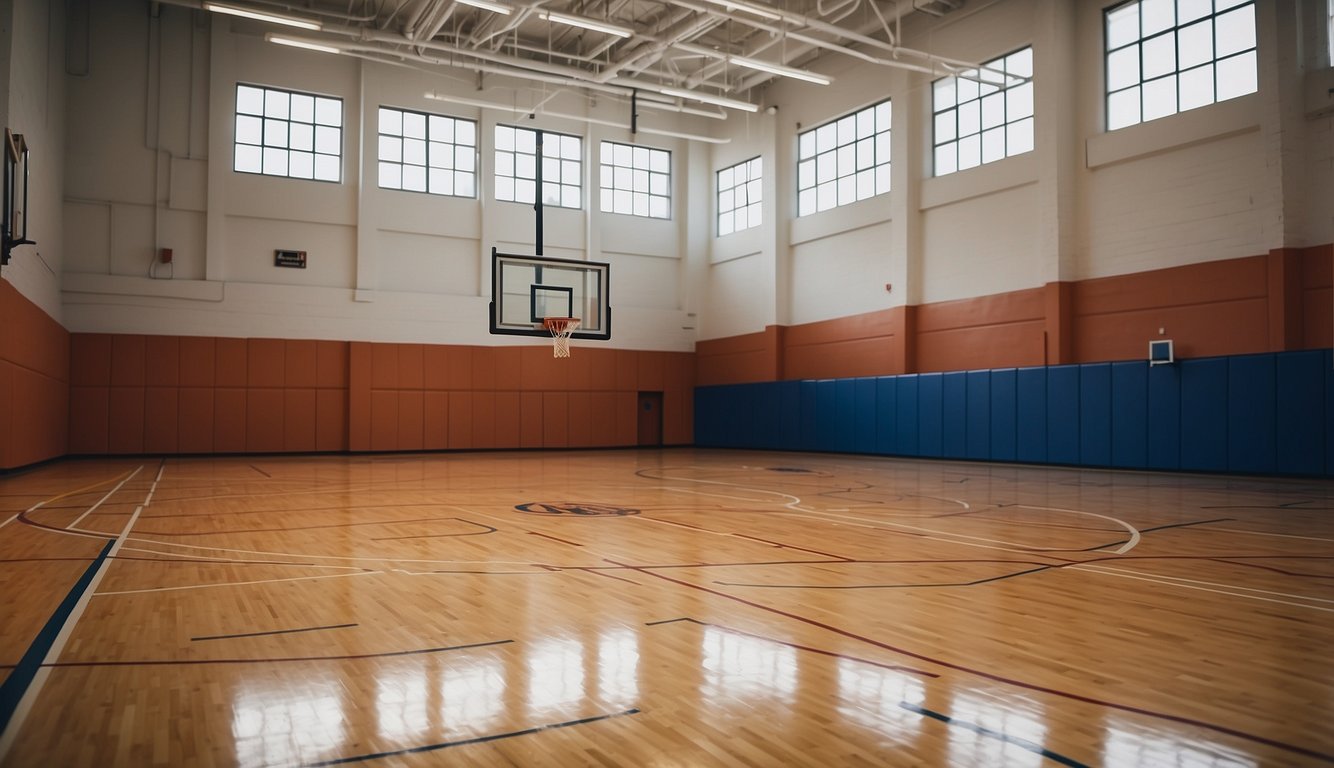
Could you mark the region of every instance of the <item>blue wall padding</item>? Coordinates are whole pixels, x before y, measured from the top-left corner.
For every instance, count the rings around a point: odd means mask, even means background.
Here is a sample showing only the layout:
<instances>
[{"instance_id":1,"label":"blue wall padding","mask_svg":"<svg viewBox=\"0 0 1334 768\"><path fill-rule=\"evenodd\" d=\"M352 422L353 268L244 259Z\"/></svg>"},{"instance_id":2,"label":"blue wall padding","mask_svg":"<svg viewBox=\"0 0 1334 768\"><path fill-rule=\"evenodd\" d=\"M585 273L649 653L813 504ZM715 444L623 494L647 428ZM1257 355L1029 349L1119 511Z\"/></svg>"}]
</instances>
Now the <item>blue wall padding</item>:
<instances>
[{"instance_id":1,"label":"blue wall padding","mask_svg":"<svg viewBox=\"0 0 1334 768\"><path fill-rule=\"evenodd\" d=\"M966 372L949 372L943 374L942 397L942 447L943 455L948 458L962 458L966 456Z\"/></svg>"},{"instance_id":2,"label":"blue wall padding","mask_svg":"<svg viewBox=\"0 0 1334 768\"><path fill-rule=\"evenodd\" d=\"M1276 355L1275 433L1284 437L1276 443L1276 469L1281 472L1297 474L1316 474L1324 471L1326 447L1322 427L1325 415L1325 407L1321 384L1325 375L1322 365L1325 358L1319 350Z\"/></svg>"},{"instance_id":3,"label":"blue wall padding","mask_svg":"<svg viewBox=\"0 0 1334 768\"><path fill-rule=\"evenodd\" d=\"M697 388L694 399L697 446L806 450L1168 470L1334 476L1334 350L1316 350L1188 360L1153 367L1141 361L809 381L766 382Z\"/></svg>"},{"instance_id":4,"label":"blue wall padding","mask_svg":"<svg viewBox=\"0 0 1334 768\"><path fill-rule=\"evenodd\" d=\"M1334 350L1326 350L1322 364L1325 381L1325 474L1334 476Z\"/></svg>"},{"instance_id":5,"label":"blue wall padding","mask_svg":"<svg viewBox=\"0 0 1334 768\"><path fill-rule=\"evenodd\" d=\"M858 378L855 383L855 413L856 421L854 431L853 452L869 454L876 452L876 425L877 419L876 380L872 378Z\"/></svg>"},{"instance_id":6,"label":"blue wall padding","mask_svg":"<svg viewBox=\"0 0 1334 768\"><path fill-rule=\"evenodd\" d=\"M1147 399L1148 418L1146 427L1147 449L1147 464L1149 468L1164 470L1177 470L1180 466L1181 391L1181 377L1179 364L1151 366L1147 373L1148 394Z\"/></svg>"},{"instance_id":7,"label":"blue wall padding","mask_svg":"<svg viewBox=\"0 0 1334 768\"><path fill-rule=\"evenodd\" d=\"M896 454L897 438L896 426L897 418L897 377L883 377L876 379L876 453L883 455Z\"/></svg>"},{"instance_id":8,"label":"blue wall padding","mask_svg":"<svg viewBox=\"0 0 1334 768\"><path fill-rule=\"evenodd\" d=\"M817 392L816 409L818 422L816 426L816 449L822 451L835 451L837 447L838 423L837 392L837 380L830 379L817 381Z\"/></svg>"},{"instance_id":9,"label":"blue wall padding","mask_svg":"<svg viewBox=\"0 0 1334 768\"><path fill-rule=\"evenodd\" d=\"M918 435L919 443L918 454L927 457L942 457L942 402L943 382L941 373L926 373L918 376Z\"/></svg>"},{"instance_id":10,"label":"blue wall padding","mask_svg":"<svg viewBox=\"0 0 1334 768\"><path fill-rule=\"evenodd\" d=\"M1045 463L1048 457L1047 450L1047 368L1021 368L1017 373L1016 416L1016 459L1023 462Z\"/></svg>"},{"instance_id":11,"label":"blue wall padding","mask_svg":"<svg viewBox=\"0 0 1334 768\"><path fill-rule=\"evenodd\" d=\"M1276 379L1274 354L1232 357L1228 362L1228 469L1233 472L1254 473L1271 473L1275 471L1276 457Z\"/></svg>"},{"instance_id":12,"label":"blue wall padding","mask_svg":"<svg viewBox=\"0 0 1334 768\"><path fill-rule=\"evenodd\" d=\"M991 371L990 432L990 459L996 461L1012 461L1016 459L1017 441L1016 428L1017 410L1017 378L1015 369L999 369Z\"/></svg>"},{"instance_id":13,"label":"blue wall padding","mask_svg":"<svg viewBox=\"0 0 1334 768\"><path fill-rule=\"evenodd\" d=\"M1087 466L1108 466L1111 462L1111 366L1107 363L1097 364L1087 364L1080 366L1080 464Z\"/></svg>"},{"instance_id":14,"label":"blue wall padding","mask_svg":"<svg viewBox=\"0 0 1334 768\"><path fill-rule=\"evenodd\" d=\"M986 460L990 453L990 371L969 371L966 376L966 459Z\"/></svg>"},{"instance_id":15,"label":"blue wall padding","mask_svg":"<svg viewBox=\"0 0 1334 768\"><path fill-rule=\"evenodd\" d=\"M836 431L833 450L841 452L851 452L855 450L854 444L857 417L856 412L856 384L854 379L837 380L836 387Z\"/></svg>"},{"instance_id":16,"label":"blue wall padding","mask_svg":"<svg viewBox=\"0 0 1334 768\"><path fill-rule=\"evenodd\" d=\"M918 436L918 375L910 374L897 377L895 436L893 454L913 456L919 455Z\"/></svg>"},{"instance_id":17,"label":"blue wall padding","mask_svg":"<svg viewBox=\"0 0 1334 768\"><path fill-rule=\"evenodd\" d=\"M815 381L801 381L800 386L801 406L801 424L800 437L801 445L808 450L816 449L817 441L818 426L821 416L818 412L817 393L819 384Z\"/></svg>"},{"instance_id":18,"label":"blue wall padding","mask_svg":"<svg viewBox=\"0 0 1334 768\"><path fill-rule=\"evenodd\" d=\"M1148 365L1146 361L1115 362L1111 366L1110 390L1111 394L1111 464L1116 467L1131 468L1143 468L1148 466L1147 448L1148 444Z\"/></svg>"},{"instance_id":19,"label":"blue wall padding","mask_svg":"<svg viewBox=\"0 0 1334 768\"><path fill-rule=\"evenodd\" d=\"M1179 363L1181 370L1181 468L1187 470L1223 471L1227 469L1228 447L1228 360L1224 358L1185 360Z\"/></svg>"},{"instance_id":20,"label":"blue wall padding","mask_svg":"<svg viewBox=\"0 0 1334 768\"><path fill-rule=\"evenodd\" d=\"M777 449L781 447L780 434L781 423L780 414L781 394L779 382L767 382L757 387L752 408L752 415L758 444L764 448Z\"/></svg>"},{"instance_id":21,"label":"blue wall padding","mask_svg":"<svg viewBox=\"0 0 1334 768\"><path fill-rule=\"evenodd\" d=\"M1080 373L1078 365L1050 366L1047 370L1047 431L1048 461L1057 464L1078 464L1080 455L1079 419L1080 413Z\"/></svg>"},{"instance_id":22,"label":"blue wall padding","mask_svg":"<svg viewBox=\"0 0 1334 768\"><path fill-rule=\"evenodd\" d=\"M801 446L801 383L797 381L784 381L779 383L781 411L779 415L780 426L779 447L785 450L799 450Z\"/></svg>"}]
</instances>

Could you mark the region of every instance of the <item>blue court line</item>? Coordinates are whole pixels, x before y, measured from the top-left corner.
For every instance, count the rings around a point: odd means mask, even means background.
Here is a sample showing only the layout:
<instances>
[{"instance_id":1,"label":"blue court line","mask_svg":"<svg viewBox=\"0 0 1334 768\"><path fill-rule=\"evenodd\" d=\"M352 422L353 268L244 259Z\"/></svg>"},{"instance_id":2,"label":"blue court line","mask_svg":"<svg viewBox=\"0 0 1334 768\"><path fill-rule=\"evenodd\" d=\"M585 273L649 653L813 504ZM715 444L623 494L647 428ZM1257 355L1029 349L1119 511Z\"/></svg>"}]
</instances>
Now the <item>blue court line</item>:
<instances>
[{"instance_id":1,"label":"blue court line","mask_svg":"<svg viewBox=\"0 0 1334 768\"><path fill-rule=\"evenodd\" d=\"M903 700L899 706L909 711L938 720L948 725L969 729L979 734L1013 744L1059 764L1076 768L1090 768L1085 764L1051 751L1036 743L1022 738L1009 735L977 724L955 719L948 715L924 708Z\"/></svg>"},{"instance_id":2,"label":"blue court line","mask_svg":"<svg viewBox=\"0 0 1334 768\"><path fill-rule=\"evenodd\" d=\"M305 764L305 768L313 768L378 759L395 756L427 752L459 746L483 743L532 734L550 730L584 724L639 713L638 707L624 711L594 716L575 720L537 726L519 731L490 735L455 741L341 758Z\"/></svg>"},{"instance_id":3,"label":"blue court line","mask_svg":"<svg viewBox=\"0 0 1334 768\"><path fill-rule=\"evenodd\" d=\"M86 570L35 637L21 659L0 687L0 734L7 729L19 705L69 616L89 586L94 576L106 559L115 541L108 539L101 552Z\"/></svg>"}]
</instances>

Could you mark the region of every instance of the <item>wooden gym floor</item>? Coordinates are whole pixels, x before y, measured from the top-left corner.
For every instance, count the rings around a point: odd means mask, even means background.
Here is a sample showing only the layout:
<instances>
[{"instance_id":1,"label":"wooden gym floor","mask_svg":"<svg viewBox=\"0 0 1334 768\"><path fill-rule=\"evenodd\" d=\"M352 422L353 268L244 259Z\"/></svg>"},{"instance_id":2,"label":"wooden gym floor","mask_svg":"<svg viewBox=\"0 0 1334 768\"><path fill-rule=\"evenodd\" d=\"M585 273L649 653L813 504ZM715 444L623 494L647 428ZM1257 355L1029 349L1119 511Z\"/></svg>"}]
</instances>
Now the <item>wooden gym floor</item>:
<instances>
[{"instance_id":1,"label":"wooden gym floor","mask_svg":"<svg viewBox=\"0 0 1334 768\"><path fill-rule=\"evenodd\" d=\"M652 451L69 461L0 479L0 663L3 766L148 765L1052 765L1305 765L1334 763L1334 484L1321 481L1148 474L839 456L681 450Z\"/></svg>"}]
</instances>

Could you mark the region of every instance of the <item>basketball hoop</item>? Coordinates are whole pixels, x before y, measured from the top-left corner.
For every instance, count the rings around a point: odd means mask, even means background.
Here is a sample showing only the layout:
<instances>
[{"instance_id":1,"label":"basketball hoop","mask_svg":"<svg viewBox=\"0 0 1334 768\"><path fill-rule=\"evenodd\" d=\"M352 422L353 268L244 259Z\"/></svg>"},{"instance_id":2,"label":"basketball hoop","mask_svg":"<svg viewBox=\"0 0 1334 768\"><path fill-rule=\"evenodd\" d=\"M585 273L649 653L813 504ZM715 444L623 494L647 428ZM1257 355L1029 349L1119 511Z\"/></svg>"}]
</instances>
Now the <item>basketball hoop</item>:
<instances>
[{"instance_id":1,"label":"basketball hoop","mask_svg":"<svg viewBox=\"0 0 1334 768\"><path fill-rule=\"evenodd\" d=\"M543 325L551 334L553 338L553 358L570 358L569 340L572 333L579 327L581 322L580 318L560 317L548 317L543 319Z\"/></svg>"}]
</instances>

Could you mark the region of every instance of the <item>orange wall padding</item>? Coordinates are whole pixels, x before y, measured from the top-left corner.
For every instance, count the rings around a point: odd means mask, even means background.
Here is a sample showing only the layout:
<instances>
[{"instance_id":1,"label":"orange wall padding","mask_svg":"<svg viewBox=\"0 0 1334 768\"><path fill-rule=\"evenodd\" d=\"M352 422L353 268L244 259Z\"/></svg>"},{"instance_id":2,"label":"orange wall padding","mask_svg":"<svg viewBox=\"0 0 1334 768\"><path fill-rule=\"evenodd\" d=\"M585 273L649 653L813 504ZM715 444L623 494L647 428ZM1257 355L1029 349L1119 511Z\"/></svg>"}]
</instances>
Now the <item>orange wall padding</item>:
<instances>
[{"instance_id":1,"label":"orange wall padding","mask_svg":"<svg viewBox=\"0 0 1334 768\"><path fill-rule=\"evenodd\" d=\"M68 415L69 357L70 336L59 323L17 291L10 283L0 280L0 469L9 469L65 455Z\"/></svg>"},{"instance_id":2,"label":"orange wall padding","mask_svg":"<svg viewBox=\"0 0 1334 768\"><path fill-rule=\"evenodd\" d=\"M448 449L603 447L637 443L637 391L661 391L664 396L664 443L687 444L693 439L693 354L576 347L570 360L554 360L549 346L503 348L359 342L87 334L74 334L70 345L69 452L74 454L303 452L322 451L406 451Z\"/></svg>"},{"instance_id":3,"label":"orange wall padding","mask_svg":"<svg viewBox=\"0 0 1334 768\"><path fill-rule=\"evenodd\" d=\"M796 326L771 326L762 332L700 342L697 346L700 386L791 379L811 379L1143 359L1151 338L1172 338L1178 357L1200 357L1334 347L1334 245L1276 250L1269 254L1047 286L974 298L886 310Z\"/></svg>"}]
</instances>

